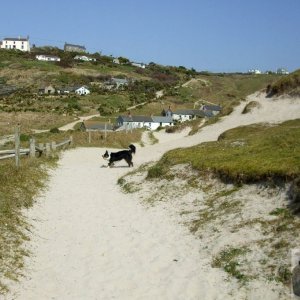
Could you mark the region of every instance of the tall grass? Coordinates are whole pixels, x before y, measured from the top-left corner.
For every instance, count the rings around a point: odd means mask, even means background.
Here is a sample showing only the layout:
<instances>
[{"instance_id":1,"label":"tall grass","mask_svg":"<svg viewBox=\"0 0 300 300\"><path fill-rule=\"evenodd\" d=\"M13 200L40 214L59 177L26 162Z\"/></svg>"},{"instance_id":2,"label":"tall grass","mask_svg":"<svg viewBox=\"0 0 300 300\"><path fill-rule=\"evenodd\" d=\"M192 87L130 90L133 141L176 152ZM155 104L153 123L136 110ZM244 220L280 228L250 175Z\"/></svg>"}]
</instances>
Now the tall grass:
<instances>
[{"instance_id":1,"label":"tall grass","mask_svg":"<svg viewBox=\"0 0 300 300\"><path fill-rule=\"evenodd\" d=\"M24 245L25 241L29 240L29 235L31 228L23 214L23 210L32 206L34 199L41 190L45 188L48 175L45 166L54 166L57 158L51 158L46 161L43 159L36 160L22 159L20 168L16 170L13 160L0 161L0 295L8 291L7 283L12 280L17 281L22 275L22 271L24 264L24 257L30 254Z\"/></svg>"}]
</instances>

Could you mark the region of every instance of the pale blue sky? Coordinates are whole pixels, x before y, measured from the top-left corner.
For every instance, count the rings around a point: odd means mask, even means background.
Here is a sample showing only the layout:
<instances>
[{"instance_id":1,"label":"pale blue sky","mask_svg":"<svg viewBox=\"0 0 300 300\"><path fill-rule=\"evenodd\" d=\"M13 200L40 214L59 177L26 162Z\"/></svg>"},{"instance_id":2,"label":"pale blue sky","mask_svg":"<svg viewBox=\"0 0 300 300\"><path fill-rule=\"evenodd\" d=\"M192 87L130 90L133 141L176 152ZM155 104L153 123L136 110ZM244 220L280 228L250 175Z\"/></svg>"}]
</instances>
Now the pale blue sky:
<instances>
[{"instance_id":1,"label":"pale blue sky","mask_svg":"<svg viewBox=\"0 0 300 300\"><path fill-rule=\"evenodd\" d=\"M0 39L5 37L30 36L30 42L38 46L51 45L62 48L65 42L84 45L90 53L101 51L104 55L123 56L133 61L148 63L153 62L165 65L180 66L215 72L245 72L249 69L271 70L275 71L278 67L286 67L290 72L300 68L300 0L151 0L25 0L1 1L0 34Z\"/></svg>"}]
</instances>

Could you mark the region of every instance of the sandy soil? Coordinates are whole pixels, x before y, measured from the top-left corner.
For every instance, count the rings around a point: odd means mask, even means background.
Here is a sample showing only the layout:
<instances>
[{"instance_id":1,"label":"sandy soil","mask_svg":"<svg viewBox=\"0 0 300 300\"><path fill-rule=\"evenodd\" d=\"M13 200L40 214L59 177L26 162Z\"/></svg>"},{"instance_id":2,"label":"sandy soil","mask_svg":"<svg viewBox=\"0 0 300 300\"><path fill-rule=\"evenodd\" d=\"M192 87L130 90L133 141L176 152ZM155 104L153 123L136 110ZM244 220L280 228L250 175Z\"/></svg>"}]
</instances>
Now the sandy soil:
<instances>
[{"instance_id":1,"label":"sandy soil","mask_svg":"<svg viewBox=\"0 0 300 300\"><path fill-rule=\"evenodd\" d=\"M226 273L220 269L211 267L211 259L201 250L201 241L193 236L169 211L166 206L159 209L148 209L138 199L143 197L145 191L132 195L123 193L117 183L118 178L130 171L122 161L113 168L106 168L101 156L105 149L93 148L80 148L64 152L58 168L52 171L48 190L37 201L36 205L26 213L31 220L34 228L29 246L32 252L26 263L27 277L18 284L11 287L12 291L6 299L161 299L245 299L245 292L238 293L238 283L227 279ZM263 95L257 94L251 96L229 116L224 118L218 123L205 127L196 135L188 136L186 131L177 134L155 133L160 142L151 146L147 142L144 147L138 147L134 160L135 168L144 163L155 161L164 153L173 148L186 147L208 141L216 140L221 133L230 128L260 122L279 122L289 119L300 118L300 99L265 99ZM259 292L252 291L249 295L249 299L277 299L269 287ZM247 102L254 100L260 102L260 107L247 114L240 114ZM264 289L260 285L257 290Z\"/></svg>"}]
</instances>

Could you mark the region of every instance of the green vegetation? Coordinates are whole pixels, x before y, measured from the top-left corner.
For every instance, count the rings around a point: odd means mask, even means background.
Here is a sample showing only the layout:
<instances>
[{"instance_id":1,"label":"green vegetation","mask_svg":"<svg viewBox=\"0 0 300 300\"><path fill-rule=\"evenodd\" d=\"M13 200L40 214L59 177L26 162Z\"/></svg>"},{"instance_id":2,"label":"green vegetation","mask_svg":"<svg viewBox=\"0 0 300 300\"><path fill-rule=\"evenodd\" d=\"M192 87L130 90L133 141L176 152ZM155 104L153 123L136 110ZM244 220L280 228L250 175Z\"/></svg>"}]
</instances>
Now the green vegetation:
<instances>
[{"instance_id":1,"label":"green vegetation","mask_svg":"<svg viewBox=\"0 0 300 300\"><path fill-rule=\"evenodd\" d=\"M18 91L0 98L0 111L11 113L34 112L46 113L50 111L59 115L66 115L75 116L79 114L89 114L99 111L102 115L113 116L126 112L127 108L139 104L146 103L132 110L132 114L160 114L162 110L168 106L173 110L184 108L192 108L208 101L222 105L222 114L225 115L231 112L233 107L248 95L269 85L281 77L275 74L265 75L225 74L198 73L193 69L189 70L182 66L176 67L159 65L152 62L144 69L131 66L126 58L122 57L120 65L112 63L112 58L95 53L89 55L97 60L96 62L81 62L73 59L77 53L67 53L55 47L41 47L32 49L32 53L23 53L19 51L0 50L0 80L4 84L3 91L9 90L9 87L15 87ZM39 95L37 90L48 85L58 88L82 85L87 85L92 93L83 97L72 95ZM124 78L128 80L128 86L109 89L103 84L108 81L113 77L118 78ZM42 62L35 59L36 54L56 55L62 59L60 63ZM156 100L155 96L157 91L164 91L162 98Z\"/></svg>"},{"instance_id":2,"label":"green vegetation","mask_svg":"<svg viewBox=\"0 0 300 300\"><path fill-rule=\"evenodd\" d=\"M47 159L35 159L37 160L22 159L21 167L17 170L14 165L14 161L9 160L5 161L0 161L0 259L0 295L8 291L6 284L9 280L17 281L22 274L22 269L24 265L24 256L28 256L29 252L25 248L23 243L29 239L29 235L31 228L21 211L25 208L30 208L33 204L33 200L44 187L48 176L45 166L52 167L55 165L57 158L51 158Z\"/></svg>"},{"instance_id":3,"label":"green vegetation","mask_svg":"<svg viewBox=\"0 0 300 300\"><path fill-rule=\"evenodd\" d=\"M270 97L275 96L279 96L285 94L292 96L299 96L300 94L300 69L288 75L286 75L282 77L274 83L273 84L269 84L267 88L267 92Z\"/></svg>"},{"instance_id":4,"label":"green vegetation","mask_svg":"<svg viewBox=\"0 0 300 300\"><path fill-rule=\"evenodd\" d=\"M243 262L243 259L244 255L250 250L245 247L240 248L228 247L220 252L216 257L215 256L212 263L212 267L216 267L221 268L221 267L230 275L237 279L238 279L239 282L243 284L247 282L250 278L240 270L242 266L245 262Z\"/></svg>"},{"instance_id":5,"label":"green vegetation","mask_svg":"<svg viewBox=\"0 0 300 300\"><path fill-rule=\"evenodd\" d=\"M255 125L244 127L239 127L228 131L220 136L219 141L215 142L204 143L190 148L173 150L165 154L162 158L156 165L149 169L148 178L159 177L163 176L166 171L172 165L188 163L194 168L201 171L209 172L213 172L226 181L232 181L236 183L253 182L264 179L269 180L283 179L284 180L300 177L300 120L293 120L274 126Z\"/></svg>"},{"instance_id":6,"label":"green vegetation","mask_svg":"<svg viewBox=\"0 0 300 300\"><path fill-rule=\"evenodd\" d=\"M256 101L250 101L245 107L243 111L242 110L242 114L245 114L250 112L255 108L260 106L260 104Z\"/></svg>"}]
</instances>

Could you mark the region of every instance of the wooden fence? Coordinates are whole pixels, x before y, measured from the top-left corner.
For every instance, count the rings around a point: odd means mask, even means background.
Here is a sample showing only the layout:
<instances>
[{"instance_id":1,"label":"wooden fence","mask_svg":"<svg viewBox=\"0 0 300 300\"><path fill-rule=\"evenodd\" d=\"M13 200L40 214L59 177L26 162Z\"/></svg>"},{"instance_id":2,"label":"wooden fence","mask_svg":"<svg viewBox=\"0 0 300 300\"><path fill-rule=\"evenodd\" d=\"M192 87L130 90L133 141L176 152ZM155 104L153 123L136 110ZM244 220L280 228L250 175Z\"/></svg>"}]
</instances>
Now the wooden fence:
<instances>
[{"instance_id":1,"label":"wooden fence","mask_svg":"<svg viewBox=\"0 0 300 300\"><path fill-rule=\"evenodd\" d=\"M34 138L30 139L29 148L20 148L20 128L16 126L15 135L15 149L9 150L0 150L0 160L5 159L11 158L15 157L16 165L18 168L20 165L20 156L26 155L31 157L32 158L36 157L36 152L40 157L44 152L46 156L50 155L52 151L56 151L58 148L65 147L68 145L72 145L73 143L73 139L71 135L70 138L58 143L52 141L51 143L40 143L36 144L36 142Z\"/></svg>"}]
</instances>

